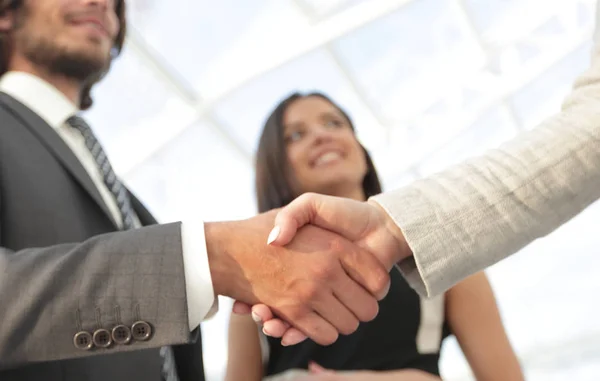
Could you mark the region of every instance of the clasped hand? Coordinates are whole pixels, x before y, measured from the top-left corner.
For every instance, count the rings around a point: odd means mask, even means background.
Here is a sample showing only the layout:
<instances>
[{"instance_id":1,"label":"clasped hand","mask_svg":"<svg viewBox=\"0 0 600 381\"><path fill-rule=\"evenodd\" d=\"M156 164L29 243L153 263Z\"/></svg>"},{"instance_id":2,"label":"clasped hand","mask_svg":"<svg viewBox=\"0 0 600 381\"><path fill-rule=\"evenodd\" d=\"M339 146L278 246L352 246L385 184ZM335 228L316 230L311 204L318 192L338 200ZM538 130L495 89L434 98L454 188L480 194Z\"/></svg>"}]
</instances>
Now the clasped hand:
<instances>
[{"instance_id":1,"label":"clasped hand","mask_svg":"<svg viewBox=\"0 0 600 381\"><path fill-rule=\"evenodd\" d=\"M306 254L313 249L314 245L333 249L336 259L329 261L322 257L322 252L303 256L303 260L317 262L301 264L314 269L321 284L331 286L322 290L317 288L318 283L306 283L312 285L296 296L303 300L314 299L317 293L321 294L313 313L302 317L293 314L297 308L286 308L295 303L289 298L289 304L270 305L266 299L258 298L264 304L256 304L252 309L249 303L235 302L234 313L247 314L252 312L253 319L263 325L263 331L269 335L282 338L282 345L293 345L302 341L308 336L319 344L329 344L337 339L337 333L350 334L357 329L359 321L365 322L374 318L378 310L377 300L383 298L389 288L389 272L395 263L411 254L402 234L393 221L378 204L315 194L305 194L277 212L275 225L268 239L270 247L295 249ZM291 266L299 260L292 255L287 263ZM377 283L376 287L370 286L373 282ZM384 277L379 271L386 272Z\"/></svg>"}]
</instances>

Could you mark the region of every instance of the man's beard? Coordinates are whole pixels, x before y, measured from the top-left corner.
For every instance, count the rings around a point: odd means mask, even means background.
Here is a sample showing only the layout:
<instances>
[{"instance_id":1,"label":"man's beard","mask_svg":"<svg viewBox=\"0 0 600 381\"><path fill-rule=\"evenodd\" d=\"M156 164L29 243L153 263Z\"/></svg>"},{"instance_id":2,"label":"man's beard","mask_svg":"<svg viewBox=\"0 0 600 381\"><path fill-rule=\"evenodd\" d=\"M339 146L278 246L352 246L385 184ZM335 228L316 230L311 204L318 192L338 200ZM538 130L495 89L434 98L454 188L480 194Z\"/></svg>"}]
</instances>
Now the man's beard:
<instances>
[{"instance_id":1,"label":"man's beard","mask_svg":"<svg viewBox=\"0 0 600 381\"><path fill-rule=\"evenodd\" d=\"M108 57L105 59L82 52L73 51L69 51L63 47L57 46L53 41L41 36L29 37L22 46L24 47L23 53L28 60L37 66L46 70L51 74L60 75L81 82L85 82L93 78L98 78L107 68L110 61Z\"/></svg>"}]
</instances>

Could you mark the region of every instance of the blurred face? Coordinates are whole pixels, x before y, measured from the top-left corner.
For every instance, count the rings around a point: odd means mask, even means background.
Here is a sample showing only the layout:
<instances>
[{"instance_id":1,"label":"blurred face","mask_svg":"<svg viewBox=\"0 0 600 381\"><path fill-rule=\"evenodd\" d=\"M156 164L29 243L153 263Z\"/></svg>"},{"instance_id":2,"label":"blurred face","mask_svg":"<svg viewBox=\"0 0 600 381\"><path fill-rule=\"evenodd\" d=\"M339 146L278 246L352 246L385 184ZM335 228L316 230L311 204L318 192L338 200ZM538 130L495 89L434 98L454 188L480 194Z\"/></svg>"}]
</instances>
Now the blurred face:
<instances>
[{"instance_id":1,"label":"blurred face","mask_svg":"<svg viewBox=\"0 0 600 381\"><path fill-rule=\"evenodd\" d=\"M14 35L14 54L20 54L26 59L39 67L44 68L52 73L83 81L94 75L101 73L107 66L111 58L110 54L120 27L117 15L115 11L117 0L26 0L23 9L19 10L13 25Z\"/></svg>"},{"instance_id":2,"label":"blurred face","mask_svg":"<svg viewBox=\"0 0 600 381\"><path fill-rule=\"evenodd\" d=\"M316 96L295 99L287 108L283 117L285 139L289 164L293 173L298 193L309 192L315 192L333 195L355 190L362 190L362 182L367 171L367 166L364 152L356 138L348 121L336 107L326 100Z\"/></svg>"}]
</instances>

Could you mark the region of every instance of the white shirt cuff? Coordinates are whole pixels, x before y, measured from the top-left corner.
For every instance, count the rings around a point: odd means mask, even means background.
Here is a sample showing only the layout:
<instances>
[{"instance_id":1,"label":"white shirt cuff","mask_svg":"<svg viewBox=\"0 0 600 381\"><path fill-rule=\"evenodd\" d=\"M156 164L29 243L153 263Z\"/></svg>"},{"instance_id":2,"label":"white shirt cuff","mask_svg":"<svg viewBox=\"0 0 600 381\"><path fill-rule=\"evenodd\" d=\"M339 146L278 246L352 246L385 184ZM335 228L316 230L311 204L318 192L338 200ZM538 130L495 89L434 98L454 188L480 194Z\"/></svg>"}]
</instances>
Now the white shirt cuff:
<instances>
[{"instance_id":1,"label":"white shirt cuff","mask_svg":"<svg viewBox=\"0 0 600 381\"><path fill-rule=\"evenodd\" d=\"M181 228L184 269L188 311L188 318L190 331L195 330L200 324L204 320L213 316L218 311L218 299L214 293L207 253L205 238L204 223L200 223L182 222Z\"/></svg>"}]
</instances>

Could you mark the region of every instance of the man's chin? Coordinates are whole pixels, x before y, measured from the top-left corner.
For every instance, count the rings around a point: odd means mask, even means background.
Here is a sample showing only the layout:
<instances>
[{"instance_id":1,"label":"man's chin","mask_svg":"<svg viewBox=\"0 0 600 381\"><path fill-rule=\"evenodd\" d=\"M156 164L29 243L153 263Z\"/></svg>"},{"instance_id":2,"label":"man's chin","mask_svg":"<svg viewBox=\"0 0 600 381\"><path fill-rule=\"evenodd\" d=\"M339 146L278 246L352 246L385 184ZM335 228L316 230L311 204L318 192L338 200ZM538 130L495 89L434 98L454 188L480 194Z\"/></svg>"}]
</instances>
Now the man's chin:
<instances>
[{"instance_id":1,"label":"man's chin","mask_svg":"<svg viewBox=\"0 0 600 381\"><path fill-rule=\"evenodd\" d=\"M54 71L70 78L83 82L87 81L91 78L99 77L107 68L109 62L103 57L96 55L73 54L69 56L58 57L52 66Z\"/></svg>"}]
</instances>

